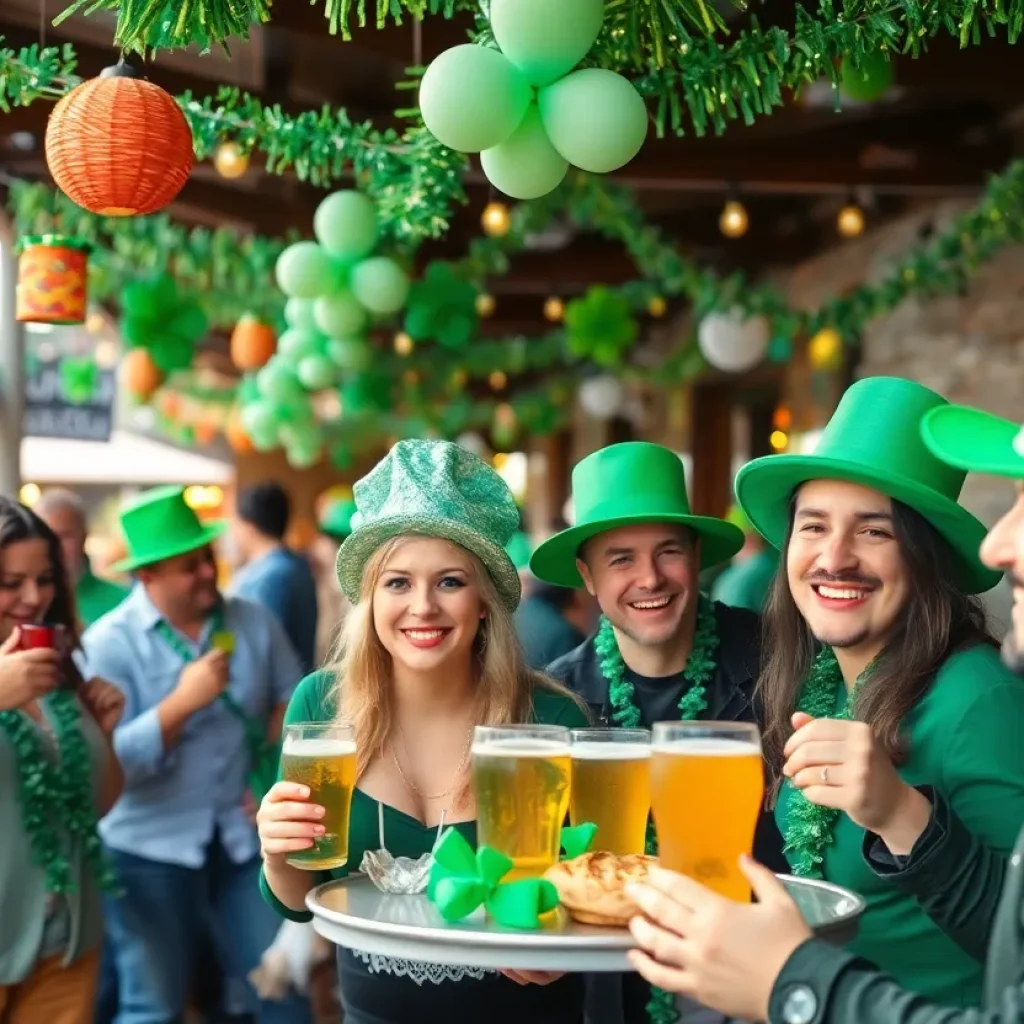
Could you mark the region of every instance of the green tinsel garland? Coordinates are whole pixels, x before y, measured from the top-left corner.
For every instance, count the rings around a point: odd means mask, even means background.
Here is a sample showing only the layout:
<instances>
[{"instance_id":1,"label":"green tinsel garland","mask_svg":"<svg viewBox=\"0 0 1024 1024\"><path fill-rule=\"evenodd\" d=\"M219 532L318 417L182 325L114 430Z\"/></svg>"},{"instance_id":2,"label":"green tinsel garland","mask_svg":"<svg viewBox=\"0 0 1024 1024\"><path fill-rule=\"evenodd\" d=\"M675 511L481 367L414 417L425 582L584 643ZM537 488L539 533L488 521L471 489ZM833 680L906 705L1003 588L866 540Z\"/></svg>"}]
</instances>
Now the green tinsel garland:
<instances>
[{"instance_id":1,"label":"green tinsel garland","mask_svg":"<svg viewBox=\"0 0 1024 1024\"><path fill-rule=\"evenodd\" d=\"M70 850L64 835L79 844L102 889L111 893L117 889L116 879L105 860L98 833L89 750L79 728L80 714L78 702L72 692L61 690L50 695L46 702L55 719L59 760L56 764L47 756L29 719L17 710L0 711L0 726L10 741L16 756L23 827L30 843L33 859L45 872L47 892L66 893L75 890L68 858Z\"/></svg>"}]
</instances>

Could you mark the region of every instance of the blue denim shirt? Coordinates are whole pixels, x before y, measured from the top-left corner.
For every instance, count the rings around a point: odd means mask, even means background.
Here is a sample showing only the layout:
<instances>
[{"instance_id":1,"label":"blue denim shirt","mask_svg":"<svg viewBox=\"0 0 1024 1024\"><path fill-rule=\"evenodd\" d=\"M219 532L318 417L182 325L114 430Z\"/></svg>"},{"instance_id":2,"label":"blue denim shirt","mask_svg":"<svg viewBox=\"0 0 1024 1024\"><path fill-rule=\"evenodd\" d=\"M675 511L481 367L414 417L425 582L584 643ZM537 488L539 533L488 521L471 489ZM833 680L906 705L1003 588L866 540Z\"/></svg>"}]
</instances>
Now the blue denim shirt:
<instances>
[{"instance_id":1,"label":"blue denim shirt","mask_svg":"<svg viewBox=\"0 0 1024 1024\"><path fill-rule=\"evenodd\" d=\"M156 707L174 690L185 663L155 628L162 618L141 584L136 586L125 601L88 630L82 640L91 673L116 685L126 695L125 711L114 735L114 747L126 776L124 794L100 824L101 837L111 848L152 860L194 868L202 866L215 829L231 860L241 864L258 853L258 838L242 807L250 767L243 727L220 700L194 714L184 725L176 745L165 751ZM277 706L286 704L302 674L297 658L276 617L258 604L231 597L225 603L225 629L234 633L235 647L231 658L229 692L249 714L266 723ZM197 645L182 636L197 658L207 649L212 624L208 624Z\"/></svg>"}]
</instances>

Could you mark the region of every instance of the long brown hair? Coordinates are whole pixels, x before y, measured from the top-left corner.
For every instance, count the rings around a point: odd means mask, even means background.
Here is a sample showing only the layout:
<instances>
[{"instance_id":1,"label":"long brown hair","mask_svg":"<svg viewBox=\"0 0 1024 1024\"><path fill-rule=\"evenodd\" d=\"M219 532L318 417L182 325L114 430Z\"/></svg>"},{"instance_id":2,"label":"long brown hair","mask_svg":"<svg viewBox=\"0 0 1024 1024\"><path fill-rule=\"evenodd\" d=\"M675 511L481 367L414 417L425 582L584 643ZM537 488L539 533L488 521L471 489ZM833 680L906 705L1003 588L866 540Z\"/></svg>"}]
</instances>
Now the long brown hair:
<instances>
[{"instance_id":1,"label":"long brown hair","mask_svg":"<svg viewBox=\"0 0 1024 1024\"><path fill-rule=\"evenodd\" d=\"M952 552L948 544L922 516L904 504L892 500L892 525L905 569L912 584L889 639L859 691L854 710L855 719L871 724L895 764L904 761L907 751L901 729L906 715L928 690L940 665L955 651L982 643L998 645L986 626L986 615L979 599L963 592L956 584ZM791 719L819 646L794 601L788 584L786 557L792 534L796 502L795 493L790 503L789 520L780 565L765 609L763 641L765 656L756 694L764 718L763 749L774 784L779 784L784 759L783 748L792 732Z\"/></svg>"},{"instance_id":2,"label":"long brown hair","mask_svg":"<svg viewBox=\"0 0 1024 1024\"><path fill-rule=\"evenodd\" d=\"M389 737L393 724L391 696L391 657L377 636L372 613L372 596L387 563L396 549L411 537L424 535L408 534L387 541L375 551L364 568L359 602L349 611L331 660L335 678L334 695L339 717L353 727L358 751L358 771L361 775ZM467 551L486 611L474 643L474 665L477 688L476 725L498 725L530 721L534 693L539 689L562 693L584 708L578 697L552 680L528 667L516 635L512 616L500 598L493 581L478 558ZM460 803L468 788L468 783L460 795Z\"/></svg>"}]
</instances>

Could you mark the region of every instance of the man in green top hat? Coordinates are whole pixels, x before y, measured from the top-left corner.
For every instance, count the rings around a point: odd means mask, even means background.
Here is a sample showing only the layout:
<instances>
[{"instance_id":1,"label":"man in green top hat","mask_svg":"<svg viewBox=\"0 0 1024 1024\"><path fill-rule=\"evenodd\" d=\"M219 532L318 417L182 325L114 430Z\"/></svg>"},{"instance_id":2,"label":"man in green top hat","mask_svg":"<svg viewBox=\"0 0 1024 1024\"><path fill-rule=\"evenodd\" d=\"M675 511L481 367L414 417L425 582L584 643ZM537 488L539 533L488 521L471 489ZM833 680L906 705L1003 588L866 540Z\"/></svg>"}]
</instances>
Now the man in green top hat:
<instances>
[{"instance_id":1,"label":"man in green top hat","mask_svg":"<svg viewBox=\"0 0 1024 1024\"><path fill-rule=\"evenodd\" d=\"M74 587L78 614L83 627L87 627L118 605L128 595L128 589L95 576L85 552L85 543L87 535L87 517L85 505L80 496L69 490L56 488L45 491L33 509L57 535L61 542L67 572Z\"/></svg>"},{"instance_id":2,"label":"man in green top hat","mask_svg":"<svg viewBox=\"0 0 1024 1024\"><path fill-rule=\"evenodd\" d=\"M747 868L760 900L752 908L730 903L689 880L665 873L636 894L649 924L635 924L636 935L653 960L642 956L637 965L646 976L674 991L694 993L721 1011L776 1024L983 1024L1020 1024L1024 1019L1024 951L1020 938L1020 923L1024 918L1024 832L1011 859L987 849L957 816L939 791L928 789L933 808L925 829L906 857L894 856L877 835L868 835L862 851L864 866L893 887L919 898L949 936L987 964L983 1007L957 1010L920 998L850 951L812 937L799 910L775 879L755 866ZM1016 481L1015 504L989 532L981 547L981 559L988 567L1010 574L1014 597L1013 626L1002 651L1005 662L1019 674L1024 668L1020 653L1024 648L1024 432L1019 425L973 409L941 404L925 414L920 427L929 452L956 469L1008 477Z\"/></svg>"},{"instance_id":3,"label":"man in green top hat","mask_svg":"<svg viewBox=\"0 0 1024 1024\"><path fill-rule=\"evenodd\" d=\"M130 555L117 567L138 580L129 597L87 631L82 641L90 668L125 693L125 712L114 734L114 746L125 775L124 794L99 827L124 894L107 902L105 916L122 995L118 1024L181 1019L190 986L194 952L211 920L217 933L231 940L222 952L230 981L245 988L246 1012L257 1014L260 1023L307 1024L310 1015L306 1001L293 994L281 1002L260 1001L247 978L276 936L280 923L258 895L259 845L250 813L251 789L269 783L263 777L290 695L302 675L298 659L274 615L259 604L219 594L212 542L223 532L224 524L203 524L186 502L181 487L163 487L145 493L122 511L121 522Z\"/></svg>"},{"instance_id":4,"label":"man in green top hat","mask_svg":"<svg viewBox=\"0 0 1024 1024\"><path fill-rule=\"evenodd\" d=\"M754 720L753 693L759 665L758 616L748 611L714 604L698 592L699 572L729 559L743 544L743 533L734 524L690 512L683 461L669 449L643 441L606 446L575 466L571 482L576 524L539 545L531 560L531 571L541 580L567 587L585 586L601 606L602 618L598 632L547 670L586 699L597 722L610 726L651 726L654 722L681 719ZM762 814L754 845L758 859L784 870L780 837L770 814ZM622 978L625 1020L646 1021L647 991L633 974ZM595 980L603 1005L614 1001L605 991L608 981Z\"/></svg>"}]
</instances>

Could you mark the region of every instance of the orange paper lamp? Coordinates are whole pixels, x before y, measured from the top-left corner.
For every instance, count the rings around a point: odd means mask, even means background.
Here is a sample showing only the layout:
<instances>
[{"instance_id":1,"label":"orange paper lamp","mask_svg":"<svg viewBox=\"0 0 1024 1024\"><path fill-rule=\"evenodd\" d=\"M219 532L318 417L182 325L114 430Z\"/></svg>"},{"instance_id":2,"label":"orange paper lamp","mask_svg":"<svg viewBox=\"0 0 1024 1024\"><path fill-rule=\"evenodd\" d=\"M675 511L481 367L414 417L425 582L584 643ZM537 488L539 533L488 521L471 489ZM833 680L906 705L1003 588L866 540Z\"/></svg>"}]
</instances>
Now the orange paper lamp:
<instances>
[{"instance_id":1,"label":"orange paper lamp","mask_svg":"<svg viewBox=\"0 0 1024 1024\"><path fill-rule=\"evenodd\" d=\"M23 238L18 264L18 277L16 293L16 320L23 322L67 325L82 324L86 318L88 245L80 240L54 235Z\"/></svg>"},{"instance_id":2,"label":"orange paper lamp","mask_svg":"<svg viewBox=\"0 0 1024 1024\"><path fill-rule=\"evenodd\" d=\"M239 455L249 455L255 450L251 440L245 430L237 413L233 413L230 418L225 433L225 437L233 451Z\"/></svg>"},{"instance_id":3,"label":"orange paper lamp","mask_svg":"<svg viewBox=\"0 0 1024 1024\"><path fill-rule=\"evenodd\" d=\"M121 363L122 380L125 387L133 396L141 400L146 400L159 388L163 381L163 375L145 348L135 348L127 353Z\"/></svg>"},{"instance_id":4,"label":"orange paper lamp","mask_svg":"<svg viewBox=\"0 0 1024 1024\"><path fill-rule=\"evenodd\" d=\"M104 216L131 216L153 213L167 206L183 188L194 162L192 133L181 109L169 93L142 78L128 65L123 64L104 70L99 77L82 83L60 100L50 115L45 138L46 161L56 183L74 203L93 213Z\"/></svg>"},{"instance_id":5,"label":"orange paper lamp","mask_svg":"<svg viewBox=\"0 0 1024 1024\"><path fill-rule=\"evenodd\" d=\"M234 327L230 341L230 355L233 363L239 370L246 371L256 370L264 366L276 352L276 338L274 329L250 314L241 318Z\"/></svg>"}]
</instances>

